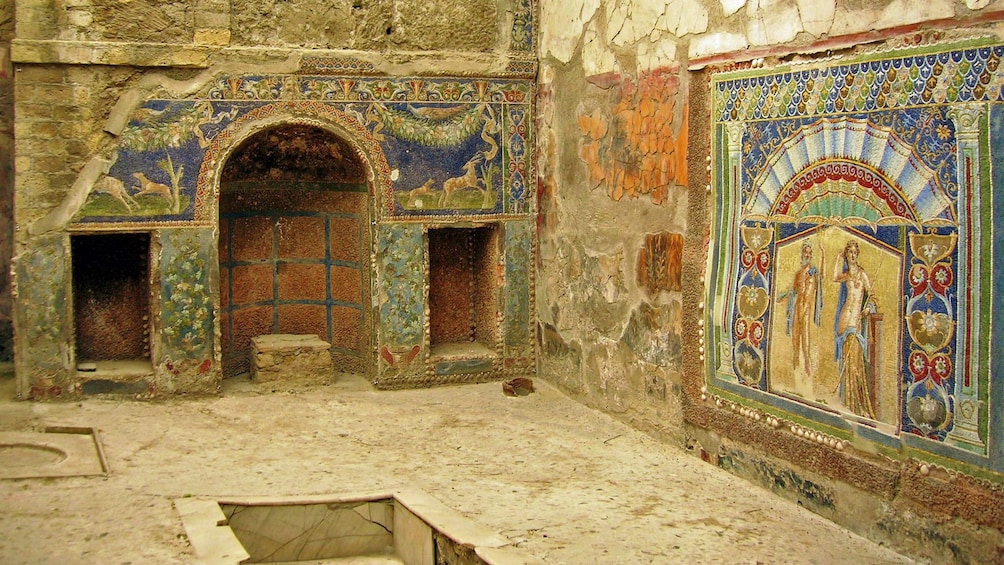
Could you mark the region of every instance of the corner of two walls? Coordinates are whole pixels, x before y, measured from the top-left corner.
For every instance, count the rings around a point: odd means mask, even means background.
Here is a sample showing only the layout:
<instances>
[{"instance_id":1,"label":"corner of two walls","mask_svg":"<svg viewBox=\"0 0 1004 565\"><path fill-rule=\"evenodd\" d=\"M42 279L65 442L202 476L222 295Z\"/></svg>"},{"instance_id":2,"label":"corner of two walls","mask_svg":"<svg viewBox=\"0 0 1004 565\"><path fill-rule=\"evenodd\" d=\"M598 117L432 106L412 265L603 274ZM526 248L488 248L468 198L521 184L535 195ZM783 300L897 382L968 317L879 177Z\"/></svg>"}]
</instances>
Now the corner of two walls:
<instances>
[{"instance_id":1,"label":"corner of two walls","mask_svg":"<svg viewBox=\"0 0 1004 565\"><path fill-rule=\"evenodd\" d=\"M683 298L683 257L689 199L686 152L688 138L686 72L675 58L673 41L641 41L634 48L613 42L595 48L618 16L561 5L544 7L538 104L538 174L539 240L537 295L541 374L576 399L611 414L637 428L677 443L682 425L682 345L686 316Z\"/></svg>"},{"instance_id":2,"label":"corner of two walls","mask_svg":"<svg viewBox=\"0 0 1004 565\"><path fill-rule=\"evenodd\" d=\"M712 133L709 65L747 68L751 59L763 57L767 67L789 59L811 61L813 52L835 55L868 42L892 50L930 41L944 43L984 25L984 35L993 35L1002 12L985 2L932 1L921 10L894 0L852 9L834 2L699 2L653 3L654 13L639 17L646 7L632 2L630 15L616 3L543 6L538 111L539 251L537 289L541 374L575 398L645 431L678 443L706 461L794 501L857 532L913 555L939 560L1000 560L1003 492L999 473L967 464L968 458L930 457L911 436L895 451L873 438L852 437L833 431L825 417L753 402L743 396L707 390L705 362L716 356L718 344L705 338L709 294L705 278L712 243L711 224L719 194L712 190ZM672 88L652 88L663 78Z\"/></svg>"},{"instance_id":3,"label":"corner of two walls","mask_svg":"<svg viewBox=\"0 0 1004 565\"><path fill-rule=\"evenodd\" d=\"M9 266L10 258L13 252L14 145L13 141L14 129L13 67L10 61L10 42L14 33L13 4L6 1L0 8L0 265ZM13 361L13 303L10 292L11 286L9 268L0 268L0 363L7 363Z\"/></svg>"}]
</instances>

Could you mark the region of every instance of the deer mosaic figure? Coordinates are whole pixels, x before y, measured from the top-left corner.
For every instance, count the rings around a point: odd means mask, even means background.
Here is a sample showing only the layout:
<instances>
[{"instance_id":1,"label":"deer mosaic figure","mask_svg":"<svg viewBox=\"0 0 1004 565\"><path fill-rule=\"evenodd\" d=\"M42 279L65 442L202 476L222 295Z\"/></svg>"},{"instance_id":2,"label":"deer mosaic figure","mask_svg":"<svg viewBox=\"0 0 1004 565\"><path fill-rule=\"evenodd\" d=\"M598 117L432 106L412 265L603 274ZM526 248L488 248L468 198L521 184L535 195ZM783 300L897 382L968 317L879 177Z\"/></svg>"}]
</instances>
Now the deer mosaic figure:
<instances>
[{"instance_id":1,"label":"deer mosaic figure","mask_svg":"<svg viewBox=\"0 0 1004 565\"><path fill-rule=\"evenodd\" d=\"M135 195L136 197L148 194L159 195L166 199L169 203L173 203L174 197L171 188L167 185L150 180L143 172L136 172L132 174L140 182L140 190Z\"/></svg>"},{"instance_id":2,"label":"deer mosaic figure","mask_svg":"<svg viewBox=\"0 0 1004 565\"><path fill-rule=\"evenodd\" d=\"M476 168L479 163L483 162L485 158L483 152L480 151L467 161L463 167L465 174L461 176L447 179L443 182L443 188L440 203L440 207L444 206L452 194L457 191L472 188L479 190L487 190L487 188L482 189L483 181L477 174Z\"/></svg>"},{"instance_id":3,"label":"deer mosaic figure","mask_svg":"<svg viewBox=\"0 0 1004 565\"><path fill-rule=\"evenodd\" d=\"M139 205L131 194L130 195L123 182L116 178L109 176L105 176L94 185L93 191L96 193L103 193L111 196L123 204L126 208L128 212L132 212L133 207L139 208Z\"/></svg>"}]
</instances>

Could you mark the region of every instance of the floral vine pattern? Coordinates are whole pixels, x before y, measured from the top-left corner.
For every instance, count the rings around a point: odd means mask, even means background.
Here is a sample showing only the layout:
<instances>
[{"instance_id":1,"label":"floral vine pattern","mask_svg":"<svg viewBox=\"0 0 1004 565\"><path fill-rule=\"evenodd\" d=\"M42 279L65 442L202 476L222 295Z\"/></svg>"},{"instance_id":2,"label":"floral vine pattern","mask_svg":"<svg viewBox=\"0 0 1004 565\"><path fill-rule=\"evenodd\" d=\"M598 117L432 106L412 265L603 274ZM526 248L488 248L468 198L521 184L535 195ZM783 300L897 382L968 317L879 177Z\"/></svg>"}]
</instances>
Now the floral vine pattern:
<instances>
[{"instance_id":1,"label":"floral vine pattern","mask_svg":"<svg viewBox=\"0 0 1004 565\"><path fill-rule=\"evenodd\" d=\"M209 272L207 261L209 254L209 239L198 232L177 232L167 239L164 246L165 262L163 266L162 291L163 340L166 357L176 359L199 359L211 356L212 316L211 294L207 290L209 286Z\"/></svg>"}]
</instances>

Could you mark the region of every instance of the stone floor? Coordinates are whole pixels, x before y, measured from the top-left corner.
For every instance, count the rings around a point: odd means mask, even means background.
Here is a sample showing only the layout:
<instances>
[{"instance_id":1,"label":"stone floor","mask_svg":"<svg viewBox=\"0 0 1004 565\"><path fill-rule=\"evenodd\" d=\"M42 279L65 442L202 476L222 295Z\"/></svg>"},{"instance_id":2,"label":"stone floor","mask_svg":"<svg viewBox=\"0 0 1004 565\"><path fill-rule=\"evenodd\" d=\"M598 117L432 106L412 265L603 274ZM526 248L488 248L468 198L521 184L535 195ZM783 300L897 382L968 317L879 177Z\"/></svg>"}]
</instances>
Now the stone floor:
<instances>
[{"instance_id":1,"label":"stone floor","mask_svg":"<svg viewBox=\"0 0 1004 565\"><path fill-rule=\"evenodd\" d=\"M538 379L537 393L520 397L503 396L499 383L400 391L375 391L362 378L344 377L337 384L293 391L236 379L227 382L222 396L145 401L93 398L71 403L41 403L13 401L14 379L0 378L0 431L40 431L49 425L97 428L110 472L107 476L0 480L0 563L149 564L191 563L195 559L172 501L184 497L290 496L421 489L469 518L501 534L525 552L553 564L714 563L907 563L911 560L853 534L801 508L575 402Z\"/></svg>"}]
</instances>

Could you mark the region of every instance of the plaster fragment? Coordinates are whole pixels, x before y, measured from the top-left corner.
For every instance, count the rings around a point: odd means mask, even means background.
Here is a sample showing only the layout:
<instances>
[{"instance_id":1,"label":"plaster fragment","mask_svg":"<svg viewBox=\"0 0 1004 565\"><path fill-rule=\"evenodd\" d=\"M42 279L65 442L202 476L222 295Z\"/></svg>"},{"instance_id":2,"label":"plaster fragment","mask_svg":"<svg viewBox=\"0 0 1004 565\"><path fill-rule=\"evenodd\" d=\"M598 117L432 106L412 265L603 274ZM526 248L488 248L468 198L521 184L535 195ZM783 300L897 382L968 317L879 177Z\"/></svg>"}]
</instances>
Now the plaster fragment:
<instances>
[{"instance_id":1,"label":"plaster fragment","mask_svg":"<svg viewBox=\"0 0 1004 565\"><path fill-rule=\"evenodd\" d=\"M915 2L911 0L895 0L882 9L872 8L868 6L852 9L842 7L836 11L834 22L830 30L831 35L840 35L859 32L884 29L897 26L923 22L929 20L951 18L955 16L954 2L950 0L927 0L923 2Z\"/></svg>"},{"instance_id":2,"label":"plaster fragment","mask_svg":"<svg viewBox=\"0 0 1004 565\"><path fill-rule=\"evenodd\" d=\"M984 8L990 4L990 0L966 0L966 5L968 9L973 10L979 10Z\"/></svg>"},{"instance_id":3,"label":"plaster fragment","mask_svg":"<svg viewBox=\"0 0 1004 565\"><path fill-rule=\"evenodd\" d=\"M688 58L693 59L716 54L726 53L743 49L748 48L750 44L745 35L720 32L701 35L691 40L688 52Z\"/></svg>"},{"instance_id":4,"label":"plaster fragment","mask_svg":"<svg viewBox=\"0 0 1004 565\"><path fill-rule=\"evenodd\" d=\"M747 5L747 35L751 43L755 45L769 45L785 43L794 39L802 29L797 6L789 0L755 0Z\"/></svg>"},{"instance_id":5,"label":"plaster fragment","mask_svg":"<svg viewBox=\"0 0 1004 565\"><path fill-rule=\"evenodd\" d=\"M669 66L677 62L677 43L674 41L667 40L656 42L639 44L638 51L636 57L638 71L640 72L652 70L661 67Z\"/></svg>"},{"instance_id":6,"label":"plaster fragment","mask_svg":"<svg viewBox=\"0 0 1004 565\"><path fill-rule=\"evenodd\" d=\"M607 3L607 39L609 43L620 46L632 44L650 35L666 10L666 6L660 3L641 2Z\"/></svg>"},{"instance_id":7,"label":"plaster fragment","mask_svg":"<svg viewBox=\"0 0 1004 565\"><path fill-rule=\"evenodd\" d=\"M679 14L677 24L668 29L674 33L677 37L682 37L689 34L705 33L708 29L709 21L709 16L707 8L698 0L676 0L666 9L666 15L672 12Z\"/></svg>"},{"instance_id":8,"label":"plaster fragment","mask_svg":"<svg viewBox=\"0 0 1004 565\"><path fill-rule=\"evenodd\" d=\"M832 25L836 10L836 4L835 0L796 0L796 4L804 30L814 36L819 37L827 33Z\"/></svg>"},{"instance_id":9,"label":"plaster fragment","mask_svg":"<svg viewBox=\"0 0 1004 565\"><path fill-rule=\"evenodd\" d=\"M585 76L589 77L617 71L618 67L616 59L613 53L602 39L593 22L590 22L584 32L582 61Z\"/></svg>"},{"instance_id":10,"label":"plaster fragment","mask_svg":"<svg viewBox=\"0 0 1004 565\"><path fill-rule=\"evenodd\" d=\"M746 4L746 0L720 0L725 16L730 16L734 14Z\"/></svg>"},{"instance_id":11,"label":"plaster fragment","mask_svg":"<svg viewBox=\"0 0 1004 565\"><path fill-rule=\"evenodd\" d=\"M891 27L904 24L955 17L954 0L926 0L922 2L916 2L912 0L895 0L882 11L881 16L875 24L876 28Z\"/></svg>"},{"instance_id":12,"label":"plaster fragment","mask_svg":"<svg viewBox=\"0 0 1004 565\"><path fill-rule=\"evenodd\" d=\"M562 62L566 63L570 61L587 22L592 19L599 5L599 0L546 0L541 3L541 43L543 51Z\"/></svg>"}]
</instances>

